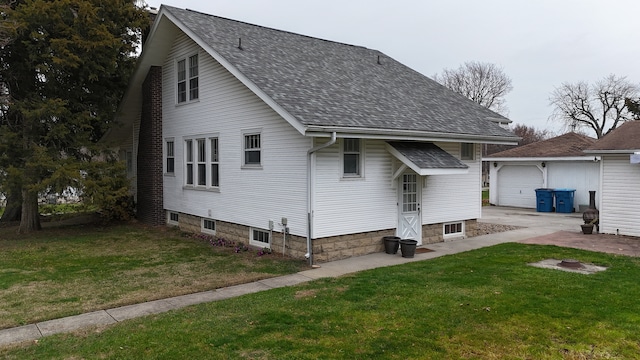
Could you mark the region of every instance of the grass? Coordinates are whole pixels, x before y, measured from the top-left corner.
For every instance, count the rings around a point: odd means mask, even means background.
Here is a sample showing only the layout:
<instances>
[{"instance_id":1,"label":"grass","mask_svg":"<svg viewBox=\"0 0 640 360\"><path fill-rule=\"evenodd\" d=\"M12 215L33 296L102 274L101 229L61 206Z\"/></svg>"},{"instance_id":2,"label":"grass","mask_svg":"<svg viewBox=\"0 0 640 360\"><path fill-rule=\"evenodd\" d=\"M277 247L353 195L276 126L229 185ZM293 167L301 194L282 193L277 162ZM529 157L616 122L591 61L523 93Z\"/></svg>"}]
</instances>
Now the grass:
<instances>
[{"instance_id":1,"label":"grass","mask_svg":"<svg viewBox=\"0 0 640 360\"><path fill-rule=\"evenodd\" d=\"M486 190L482 190L482 205L485 206L489 205L489 191L488 189Z\"/></svg>"},{"instance_id":2,"label":"grass","mask_svg":"<svg viewBox=\"0 0 640 360\"><path fill-rule=\"evenodd\" d=\"M527 359L640 359L640 285L640 259L548 246L516 244L503 244L496 246L425 261L372 270L338 278L324 279L287 288L281 288L133 320L112 326L74 334L63 334L41 339L37 344L0 350L0 357L11 359L52 358L154 359L158 358L259 359ZM572 258L609 267L605 272L587 275L531 267L526 264L548 258Z\"/></svg>"},{"instance_id":3,"label":"grass","mask_svg":"<svg viewBox=\"0 0 640 360\"><path fill-rule=\"evenodd\" d=\"M46 229L28 236L18 236L15 228L0 228L0 329L102 309L109 308L228 286L296 272L307 267L303 261L286 259L274 254L257 257L258 248L236 254L231 247L214 247L202 240L187 236L179 231L165 228L149 228L134 223L102 227L93 225Z\"/></svg>"}]
</instances>

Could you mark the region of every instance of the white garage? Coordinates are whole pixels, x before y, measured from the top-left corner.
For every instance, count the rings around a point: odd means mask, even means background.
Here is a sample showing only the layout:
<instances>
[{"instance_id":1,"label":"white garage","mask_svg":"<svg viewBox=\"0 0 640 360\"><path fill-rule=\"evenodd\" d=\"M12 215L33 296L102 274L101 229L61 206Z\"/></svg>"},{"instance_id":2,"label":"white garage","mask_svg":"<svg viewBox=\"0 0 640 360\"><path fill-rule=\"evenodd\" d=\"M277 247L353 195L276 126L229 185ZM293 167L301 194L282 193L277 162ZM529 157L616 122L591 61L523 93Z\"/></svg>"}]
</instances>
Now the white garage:
<instances>
[{"instance_id":1,"label":"white garage","mask_svg":"<svg viewBox=\"0 0 640 360\"><path fill-rule=\"evenodd\" d=\"M489 164L489 201L492 205L528 208L536 208L537 203L535 189L542 188L568 188L575 189L574 198L574 211L580 211L580 207L585 207L589 201L589 191L595 191L599 190L600 174L600 158L596 156L587 154L582 151L594 143L595 139L577 133L568 133L558 137L518 147L497 153L484 158Z\"/></svg>"},{"instance_id":2,"label":"white garage","mask_svg":"<svg viewBox=\"0 0 640 360\"><path fill-rule=\"evenodd\" d=\"M497 191L498 198L496 203L502 206L508 206L528 208L536 208L536 198L535 189L544 187L543 172L538 166L527 164L520 165L500 165L500 168L496 170L498 182Z\"/></svg>"}]
</instances>

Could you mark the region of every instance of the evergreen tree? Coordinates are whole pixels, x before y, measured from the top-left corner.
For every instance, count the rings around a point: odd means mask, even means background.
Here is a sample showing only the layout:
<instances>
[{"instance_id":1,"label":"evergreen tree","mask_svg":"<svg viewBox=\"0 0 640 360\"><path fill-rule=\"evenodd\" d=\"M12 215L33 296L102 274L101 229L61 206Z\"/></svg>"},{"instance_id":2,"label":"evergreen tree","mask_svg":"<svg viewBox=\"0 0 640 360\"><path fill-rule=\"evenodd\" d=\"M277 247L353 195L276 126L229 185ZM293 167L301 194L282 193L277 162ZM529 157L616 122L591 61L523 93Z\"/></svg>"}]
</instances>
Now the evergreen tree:
<instances>
[{"instance_id":1,"label":"evergreen tree","mask_svg":"<svg viewBox=\"0 0 640 360\"><path fill-rule=\"evenodd\" d=\"M0 183L14 198L20 196L22 203L20 231L25 232L39 229L38 195L46 191L59 191L68 186L78 187L90 198L98 193L97 188L85 188L85 184L95 184L98 176L104 192L113 187L121 194L125 191L119 178L125 173L113 157L99 149L98 139L113 125L112 120L134 66L136 49L142 29L148 25L148 18L144 10L136 6L136 0L16 0L2 10L2 29L10 29L8 39L0 48L0 83L6 96L0 122ZM114 168L113 172L105 172L104 168Z\"/></svg>"}]
</instances>

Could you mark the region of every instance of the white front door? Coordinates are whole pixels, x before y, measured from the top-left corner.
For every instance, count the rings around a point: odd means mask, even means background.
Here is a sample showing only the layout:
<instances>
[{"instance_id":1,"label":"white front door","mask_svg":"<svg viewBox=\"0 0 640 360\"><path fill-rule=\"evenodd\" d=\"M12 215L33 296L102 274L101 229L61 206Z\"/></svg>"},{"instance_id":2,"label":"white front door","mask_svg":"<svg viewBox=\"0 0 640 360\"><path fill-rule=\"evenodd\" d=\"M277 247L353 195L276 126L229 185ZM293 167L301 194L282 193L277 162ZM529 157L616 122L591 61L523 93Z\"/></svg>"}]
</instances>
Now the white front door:
<instances>
[{"instance_id":1,"label":"white front door","mask_svg":"<svg viewBox=\"0 0 640 360\"><path fill-rule=\"evenodd\" d=\"M398 204L399 207L398 212L399 216L398 227L398 236L404 239L410 239L417 240L419 246L422 243L421 238L422 233L421 218L421 192L422 194L421 178L416 173L408 172L401 175L398 179L399 183L398 190L398 195L399 199Z\"/></svg>"}]
</instances>

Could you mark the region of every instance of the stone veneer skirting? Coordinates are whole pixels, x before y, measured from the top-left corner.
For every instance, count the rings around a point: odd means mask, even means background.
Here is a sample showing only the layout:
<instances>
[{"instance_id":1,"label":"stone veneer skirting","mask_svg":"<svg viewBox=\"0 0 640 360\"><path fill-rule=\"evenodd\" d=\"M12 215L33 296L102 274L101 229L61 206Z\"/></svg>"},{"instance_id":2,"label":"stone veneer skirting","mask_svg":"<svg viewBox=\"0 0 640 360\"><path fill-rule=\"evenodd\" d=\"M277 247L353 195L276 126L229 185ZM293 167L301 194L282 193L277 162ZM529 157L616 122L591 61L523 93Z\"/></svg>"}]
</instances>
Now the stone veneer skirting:
<instances>
[{"instance_id":1,"label":"stone veneer skirting","mask_svg":"<svg viewBox=\"0 0 640 360\"><path fill-rule=\"evenodd\" d=\"M313 251L314 261L319 263L337 260L384 251L383 236L395 236L395 229L382 230L321 238L313 240ZM216 237L249 245L250 233L250 227L243 225L216 220ZM306 242L306 237L287 234L285 242L285 255L293 258L304 259L307 251ZM423 225L423 244L430 244L444 241L443 232L443 223ZM181 230L188 232L201 233L201 217L179 213L179 226ZM282 232L272 231L271 247L272 251L281 254L282 252L283 236ZM465 225L465 237L471 237L477 235L477 220L466 220Z\"/></svg>"}]
</instances>

